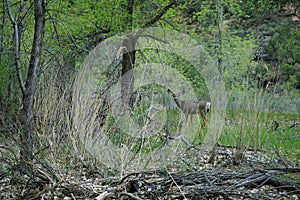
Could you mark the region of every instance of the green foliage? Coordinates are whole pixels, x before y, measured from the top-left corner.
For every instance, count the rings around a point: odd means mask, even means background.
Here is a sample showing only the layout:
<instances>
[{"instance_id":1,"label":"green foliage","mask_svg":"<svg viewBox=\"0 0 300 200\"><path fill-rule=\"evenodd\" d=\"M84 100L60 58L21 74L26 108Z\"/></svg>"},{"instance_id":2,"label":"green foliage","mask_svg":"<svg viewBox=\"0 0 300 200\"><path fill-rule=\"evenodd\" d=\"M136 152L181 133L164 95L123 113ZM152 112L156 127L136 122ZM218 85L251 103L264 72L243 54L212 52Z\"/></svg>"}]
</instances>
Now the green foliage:
<instances>
[{"instance_id":1,"label":"green foliage","mask_svg":"<svg viewBox=\"0 0 300 200\"><path fill-rule=\"evenodd\" d=\"M267 52L271 60L276 63L281 65L280 71L281 73L281 79L289 89L300 88L300 42L299 44L300 38L300 34L299 27L283 26L284 27L279 27L279 29L269 42L268 50Z\"/></svg>"},{"instance_id":2,"label":"green foliage","mask_svg":"<svg viewBox=\"0 0 300 200\"><path fill-rule=\"evenodd\" d=\"M285 64L283 65L281 69L282 75L282 79L287 87L287 88L291 89L295 88L300 89L300 63L298 63L293 65Z\"/></svg>"},{"instance_id":3,"label":"green foliage","mask_svg":"<svg viewBox=\"0 0 300 200\"><path fill-rule=\"evenodd\" d=\"M270 59L274 60L278 60L278 62L283 63L300 63L300 43L299 45L300 37L300 33L299 28L285 25L287 26L278 27L278 28L274 36L270 39L268 49L268 53L270 57Z\"/></svg>"},{"instance_id":4,"label":"green foliage","mask_svg":"<svg viewBox=\"0 0 300 200\"><path fill-rule=\"evenodd\" d=\"M241 90L249 86L249 83L255 72L256 66L257 68L257 63L252 60L255 55L256 44L253 37L249 36L246 38L242 38L237 35L224 35L224 40L222 62L222 68L224 79L226 84L226 88L231 89L233 88Z\"/></svg>"},{"instance_id":5,"label":"green foliage","mask_svg":"<svg viewBox=\"0 0 300 200\"><path fill-rule=\"evenodd\" d=\"M199 98L208 99L209 99L208 92L208 90L206 84L201 76L201 75L195 67L191 65L184 60L180 58L176 57L175 60L176 65L172 66L176 69L182 74L184 75L185 79L186 80L190 82L194 90L194 91Z\"/></svg>"}]
</instances>

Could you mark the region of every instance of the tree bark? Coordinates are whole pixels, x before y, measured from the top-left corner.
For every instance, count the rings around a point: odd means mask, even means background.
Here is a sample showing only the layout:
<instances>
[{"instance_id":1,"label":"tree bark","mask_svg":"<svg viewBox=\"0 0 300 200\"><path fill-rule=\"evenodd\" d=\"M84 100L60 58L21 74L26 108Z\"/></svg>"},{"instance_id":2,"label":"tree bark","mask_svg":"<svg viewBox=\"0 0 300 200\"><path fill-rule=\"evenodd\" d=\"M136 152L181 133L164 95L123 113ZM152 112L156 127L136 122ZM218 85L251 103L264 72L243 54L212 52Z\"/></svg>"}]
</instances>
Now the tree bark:
<instances>
[{"instance_id":1,"label":"tree bark","mask_svg":"<svg viewBox=\"0 0 300 200\"><path fill-rule=\"evenodd\" d=\"M135 62L136 54L135 48L136 44L136 40L135 36L131 35L128 38L123 41L123 46L126 50L126 53L124 53L122 61L122 69L121 88L122 99L124 106L125 110L130 110L125 108L128 107L129 109L130 103L130 99L134 91L134 77L133 70Z\"/></svg>"},{"instance_id":2,"label":"tree bark","mask_svg":"<svg viewBox=\"0 0 300 200\"><path fill-rule=\"evenodd\" d=\"M123 54L123 58L121 64L122 64L121 91L123 106L124 111L127 112L129 107L129 102L134 89L134 79L132 69L134 68L135 58L135 53L136 55L135 49L136 41L133 35L129 34L125 40L124 40L122 45L124 49L125 53ZM124 23L125 24L129 26L129 30L132 30L133 18L133 16L134 0L128 0L125 9L127 12Z\"/></svg>"},{"instance_id":3,"label":"tree bark","mask_svg":"<svg viewBox=\"0 0 300 200\"><path fill-rule=\"evenodd\" d=\"M20 120L23 128L20 137L22 147L20 154L20 159L21 165L26 166L32 160L33 156L32 151L33 145L32 138L33 134L32 125L33 107L34 101L34 96L40 61L42 49L42 44L44 33L45 20L47 0L35 0L34 3L35 28L34 33L34 37L31 52L31 54L26 82L22 100L22 106Z\"/></svg>"}]
</instances>

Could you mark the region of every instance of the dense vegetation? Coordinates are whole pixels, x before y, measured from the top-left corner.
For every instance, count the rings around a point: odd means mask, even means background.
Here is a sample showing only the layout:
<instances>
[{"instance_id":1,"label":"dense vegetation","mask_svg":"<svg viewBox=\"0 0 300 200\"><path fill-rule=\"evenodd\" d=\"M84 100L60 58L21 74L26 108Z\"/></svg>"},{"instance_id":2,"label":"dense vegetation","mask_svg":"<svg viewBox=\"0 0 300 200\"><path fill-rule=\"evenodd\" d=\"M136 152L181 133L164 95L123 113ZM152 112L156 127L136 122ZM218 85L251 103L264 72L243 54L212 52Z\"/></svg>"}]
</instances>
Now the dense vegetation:
<instances>
[{"instance_id":1,"label":"dense vegetation","mask_svg":"<svg viewBox=\"0 0 300 200\"><path fill-rule=\"evenodd\" d=\"M217 102L211 97L214 93L207 84L207 80L187 58L168 49L138 48L155 43L167 45L172 40L167 30L186 35L201 46L210 57L225 86L227 100L225 110L220 110L224 127L213 140L216 144L209 153L211 162L219 160L214 157L217 145L234 149L232 166L238 165L247 159L247 150L263 153L271 160L280 160L286 168L299 167L300 151L300 1L284 0L279 1L193 0L186 1L176 0L119 0L88 1L72 0L2 0L0 4L1 8L0 65L0 177L12 183L27 183L42 180L46 182L61 181L67 169L73 170L77 167L89 168L91 173L97 171L102 177L121 176L136 170L149 169L164 169L174 165L170 162L159 156L157 152L162 149L168 152L168 138L185 131L193 135L187 143L184 138L181 145L190 145L197 146L203 143L210 129L200 130L197 119L193 121L193 127L183 128L185 120L167 90L168 86L160 83L172 83L174 88L179 92L182 84L179 79L185 80L189 87L198 97L211 100L213 105L212 110L217 113ZM141 81L130 72L146 66L150 69L164 72L164 82L158 77L155 82L144 77ZM117 83L121 84L121 95L117 101L129 110L119 108L120 113L115 112L114 104L110 98ZM191 171L197 164L191 156L188 162L195 163L178 169ZM160 125L154 124L152 128L146 128L154 120L164 122L158 131L153 131ZM156 27L167 32L147 33L149 27ZM208 127L218 126L218 123L212 123L213 115L208 114ZM151 158L145 163L141 160L134 162L135 157L148 157L149 153ZM263 167L282 167L270 162ZM130 122L131 118L138 126L136 131ZM86 103L90 96L94 98L93 104ZM161 105L167 110L159 111L157 104ZM89 59L95 58L91 68ZM300 178L298 174L294 180L299 183ZM121 151L110 151L113 147ZM164 66L169 66L171 70L166 70ZM120 39L121 47L116 45ZM171 150L166 155L177 151ZM85 69L92 70L88 74ZM112 45L106 48L107 43ZM93 66L100 67L95 70Z\"/></svg>"}]
</instances>

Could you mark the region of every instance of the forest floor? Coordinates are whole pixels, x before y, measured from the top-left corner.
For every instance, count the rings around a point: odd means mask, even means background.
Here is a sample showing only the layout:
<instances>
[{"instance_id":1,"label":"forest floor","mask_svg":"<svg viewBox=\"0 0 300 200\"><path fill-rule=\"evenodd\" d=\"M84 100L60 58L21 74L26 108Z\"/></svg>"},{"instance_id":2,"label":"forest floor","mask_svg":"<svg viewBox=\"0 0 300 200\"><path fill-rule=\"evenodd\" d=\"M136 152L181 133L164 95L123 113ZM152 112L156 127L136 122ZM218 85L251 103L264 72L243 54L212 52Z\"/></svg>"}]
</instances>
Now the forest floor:
<instances>
[{"instance_id":1,"label":"forest floor","mask_svg":"<svg viewBox=\"0 0 300 200\"><path fill-rule=\"evenodd\" d=\"M108 199L215 199L289 199L298 200L300 195L300 171L299 164L282 157L278 152L273 152L273 159L264 152L249 149L239 150L233 147L217 146L215 153L214 161L210 163L210 155L204 155L196 148L191 148L174 163L163 170L159 171L143 171L128 174L122 177L109 177L103 178L102 172L84 161L76 163L71 169L62 169L60 182L53 180L45 168L35 169L41 177L39 181L24 183L18 183L8 178L3 178L0 182L0 199L62 199L67 200L76 199L95 199L97 200Z\"/></svg>"}]
</instances>

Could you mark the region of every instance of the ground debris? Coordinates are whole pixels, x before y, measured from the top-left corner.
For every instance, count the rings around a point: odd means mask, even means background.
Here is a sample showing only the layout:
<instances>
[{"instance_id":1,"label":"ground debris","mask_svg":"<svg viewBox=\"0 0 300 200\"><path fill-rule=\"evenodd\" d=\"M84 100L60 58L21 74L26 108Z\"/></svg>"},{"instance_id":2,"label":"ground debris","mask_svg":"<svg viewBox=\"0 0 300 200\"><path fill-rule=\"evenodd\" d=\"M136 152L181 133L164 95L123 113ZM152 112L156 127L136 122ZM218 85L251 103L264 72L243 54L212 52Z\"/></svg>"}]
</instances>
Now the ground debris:
<instances>
[{"instance_id":1,"label":"ground debris","mask_svg":"<svg viewBox=\"0 0 300 200\"><path fill-rule=\"evenodd\" d=\"M282 199L290 197L290 195L300 195L300 184L285 181L277 177L278 174L283 174L288 172L299 173L300 169L267 169L265 170L255 170L248 172L241 173L233 172L218 172L200 171L181 173L176 173L156 172L150 175L149 174L141 176L142 172L140 174L136 173L129 175L121 180L120 184L126 183L126 193L131 194L140 199L270 199L277 198ZM117 192L114 196L118 196Z\"/></svg>"},{"instance_id":2,"label":"ground debris","mask_svg":"<svg viewBox=\"0 0 300 200\"><path fill-rule=\"evenodd\" d=\"M54 184L41 185L35 184L25 188L22 195L16 195L21 199L94 199L98 200L111 199L134 199L138 200L143 199L299 199L300 191L300 184L289 182L278 177L278 175L282 175L288 173L300 173L300 168L280 169L274 169L254 170L246 172L224 172L202 171L185 172L169 173L168 171L138 172L132 173L122 178L112 180L109 184L104 185L103 180L97 179L74 183L69 183L66 181Z\"/></svg>"},{"instance_id":3,"label":"ground debris","mask_svg":"<svg viewBox=\"0 0 300 200\"><path fill-rule=\"evenodd\" d=\"M208 162L208 155L196 156L197 150L187 152L183 157L178 159L178 162L173 163L161 170L149 171L144 171L129 173L121 177L106 176L104 179L103 173L99 173L99 169L93 168L88 165L79 165L69 170L61 170L59 174L60 179L50 179L45 182L46 177L51 177L51 170L45 170L42 168L37 168L36 172L42 172L43 177L31 182L24 184L17 183L7 176L0 180L0 199L62 199L66 200L71 199L94 199L98 200L121 199L133 199L137 200L144 199L223 199L279 199L287 199L299 200L300 192L300 185L299 181L300 173L300 168L291 166L287 167L277 162L272 161L262 154L258 156L258 152L247 151L246 159L238 165L233 164L233 156L229 148L217 152L216 161L210 165ZM186 170L182 165L189 164ZM197 162L191 158L198 158ZM271 164L276 167L270 168ZM194 168L189 165L193 163Z\"/></svg>"}]
</instances>

